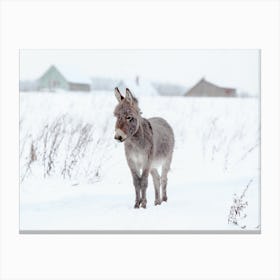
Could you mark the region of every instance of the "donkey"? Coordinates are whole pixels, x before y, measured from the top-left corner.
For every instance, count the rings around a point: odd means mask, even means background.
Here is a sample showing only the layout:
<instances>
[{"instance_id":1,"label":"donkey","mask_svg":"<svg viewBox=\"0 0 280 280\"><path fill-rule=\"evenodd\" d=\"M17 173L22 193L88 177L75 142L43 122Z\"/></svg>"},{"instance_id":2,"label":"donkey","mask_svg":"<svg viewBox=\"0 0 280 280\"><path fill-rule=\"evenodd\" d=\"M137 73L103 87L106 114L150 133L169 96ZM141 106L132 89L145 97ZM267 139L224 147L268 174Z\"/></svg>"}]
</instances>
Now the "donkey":
<instances>
[{"instance_id":1,"label":"donkey","mask_svg":"<svg viewBox=\"0 0 280 280\"><path fill-rule=\"evenodd\" d=\"M135 189L136 197L134 208L142 207L146 208L147 201L146 196L146 191L148 184L148 175L151 173L153 180L155 192L155 205L160 205L162 201L167 202L167 175L170 168L174 146L174 134L172 128L164 119L157 117L146 119L141 116L141 112L138 106L138 100L132 95L131 91L127 88L125 98L120 92L118 88L115 88L115 95L119 103L114 110L114 114L117 119L115 127L115 139L121 142L124 142L126 159L132 175ZM162 172L160 177L157 168L162 167ZM162 188L162 200L160 197L160 184Z\"/></svg>"}]
</instances>

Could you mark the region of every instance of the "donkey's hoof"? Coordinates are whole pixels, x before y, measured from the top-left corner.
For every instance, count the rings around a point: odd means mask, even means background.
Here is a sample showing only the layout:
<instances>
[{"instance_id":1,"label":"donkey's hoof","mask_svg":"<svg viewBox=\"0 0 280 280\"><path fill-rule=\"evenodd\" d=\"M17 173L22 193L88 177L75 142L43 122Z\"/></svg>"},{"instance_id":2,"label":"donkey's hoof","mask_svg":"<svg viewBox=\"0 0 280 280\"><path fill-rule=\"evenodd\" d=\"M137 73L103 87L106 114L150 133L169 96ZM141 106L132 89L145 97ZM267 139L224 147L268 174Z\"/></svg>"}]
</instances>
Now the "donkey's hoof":
<instances>
[{"instance_id":1,"label":"donkey's hoof","mask_svg":"<svg viewBox=\"0 0 280 280\"><path fill-rule=\"evenodd\" d=\"M142 208L146 208L147 202L147 200L145 199L141 199L140 202L140 204Z\"/></svg>"},{"instance_id":2,"label":"donkey's hoof","mask_svg":"<svg viewBox=\"0 0 280 280\"><path fill-rule=\"evenodd\" d=\"M162 201L168 202L167 201L167 196L163 196L165 197L162 197Z\"/></svg>"},{"instance_id":3,"label":"donkey's hoof","mask_svg":"<svg viewBox=\"0 0 280 280\"><path fill-rule=\"evenodd\" d=\"M147 201L145 200L144 199L141 203L141 207L144 208L146 208Z\"/></svg>"},{"instance_id":4,"label":"donkey's hoof","mask_svg":"<svg viewBox=\"0 0 280 280\"><path fill-rule=\"evenodd\" d=\"M159 205L161 204L161 202L158 198L157 200L155 200L154 204L156 205L154 206Z\"/></svg>"},{"instance_id":5,"label":"donkey's hoof","mask_svg":"<svg viewBox=\"0 0 280 280\"><path fill-rule=\"evenodd\" d=\"M140 200L136 200L135 203L134 208L140 208L141 202L142 204L142 199L138 199Z\"/></svg>"}]
</instances>

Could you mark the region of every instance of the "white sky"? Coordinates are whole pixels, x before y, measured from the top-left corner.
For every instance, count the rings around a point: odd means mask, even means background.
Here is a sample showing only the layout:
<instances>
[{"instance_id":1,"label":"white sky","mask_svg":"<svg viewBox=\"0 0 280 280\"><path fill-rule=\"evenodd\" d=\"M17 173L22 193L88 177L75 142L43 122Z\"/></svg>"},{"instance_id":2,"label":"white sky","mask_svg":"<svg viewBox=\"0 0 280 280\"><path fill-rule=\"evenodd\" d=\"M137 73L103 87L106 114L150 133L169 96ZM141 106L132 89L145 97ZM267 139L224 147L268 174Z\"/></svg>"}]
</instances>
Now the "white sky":
<instances>
[{"instance_id":1,"label":"white sky","mask_svg":"<svg viewBox=\"0 0 280 280\"><path fill-rule=\"evenodd\" d=\"M193 86L198 80L204 77L209 81L221 86L232 87L237 88L238 91L245 91L253 95L259 95L260 63L259 50L20 50L20 79L22 80L38 78L45 72L50 65L54 64L60 69L63 75L63 69L67 69L68 73L71 72L71 76L79 77L83 76L94 77L92 76L104 77L134 79L136 75L152 81L177 83L189 87Z\"/></svg>"}]
</instances>

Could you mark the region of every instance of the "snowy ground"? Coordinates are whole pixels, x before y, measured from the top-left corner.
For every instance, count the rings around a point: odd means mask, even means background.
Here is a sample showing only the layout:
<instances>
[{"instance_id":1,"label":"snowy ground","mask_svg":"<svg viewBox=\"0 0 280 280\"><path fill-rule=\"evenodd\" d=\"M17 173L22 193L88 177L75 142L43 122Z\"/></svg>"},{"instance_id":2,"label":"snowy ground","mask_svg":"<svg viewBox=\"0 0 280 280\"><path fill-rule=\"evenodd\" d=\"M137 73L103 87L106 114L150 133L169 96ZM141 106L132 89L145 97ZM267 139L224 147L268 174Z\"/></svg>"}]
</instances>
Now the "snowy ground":
<instances>
[{"instance_id":1,"label":"snowy ground","mask_svg":"<svg viewBox=\"0 0 280 280\"><path fill-rule=\"evenodd\" d=\"M259 157L260 139L259 106L258 99L252 98L242 99L165 97L149 96L139 98L144 117L162 116L174 127L176 145L168 183L168 202L154 207L154 192L151 177L149 180L147 209L134 209L134 189L124 154L123 145L114 141L114 123L113 110L117 102L112 92L99 92L95 94L73 93L20 93L20 100L20 230L241 230L260 230L259 179L260 170ZM232 212L230 216L237 224L228 221L230 210L233 205ZM235 208L240 215L236 216Z\"/></svg>"}]
</instances>

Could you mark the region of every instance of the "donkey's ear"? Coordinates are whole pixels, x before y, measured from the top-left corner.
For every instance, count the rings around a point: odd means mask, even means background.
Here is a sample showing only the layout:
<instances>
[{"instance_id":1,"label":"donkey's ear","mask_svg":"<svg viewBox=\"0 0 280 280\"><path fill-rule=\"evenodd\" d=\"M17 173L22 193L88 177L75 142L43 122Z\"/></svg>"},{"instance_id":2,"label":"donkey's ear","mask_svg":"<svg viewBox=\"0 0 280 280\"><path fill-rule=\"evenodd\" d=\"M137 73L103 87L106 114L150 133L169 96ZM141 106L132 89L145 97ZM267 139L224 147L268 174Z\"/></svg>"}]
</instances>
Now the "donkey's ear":
<instances>
[{"instance_id":1,"label":"donkey's ear","mask_svg":"<svg viewBox=\"0 0 280 280\"><path fill-rule=\"evenodd\" d=\"M124 98L121 94L118 88L116 87L114 91L115 93L116 99L117 97L118 102L121 102Z\"/></svg>"},{"instance_id":2,"label":"donkey's ear","mask_svg":"<svg viewBox=\"0 0 280 280\"><path fill-rule=\"evenodd\" d=\"M126 89L126 94L125 98L132 104L134 100L134 98L131 92L127 87Z\"/></svg>"}]
</instances>

